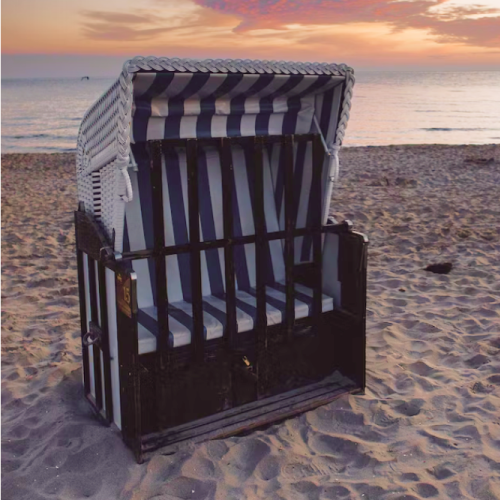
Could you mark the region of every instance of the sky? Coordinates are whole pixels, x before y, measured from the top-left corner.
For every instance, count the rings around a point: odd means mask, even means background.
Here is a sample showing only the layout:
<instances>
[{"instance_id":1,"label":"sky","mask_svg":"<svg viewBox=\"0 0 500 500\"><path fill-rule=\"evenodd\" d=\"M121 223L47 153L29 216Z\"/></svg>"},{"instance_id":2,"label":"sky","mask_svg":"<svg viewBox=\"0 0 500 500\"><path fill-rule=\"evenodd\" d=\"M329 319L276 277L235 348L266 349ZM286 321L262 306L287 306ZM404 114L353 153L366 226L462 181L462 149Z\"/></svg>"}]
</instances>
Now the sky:
<instances>
[{"instance_id":1,"label":"sky","mask_svg":"<svg viewBox=\"0 0 500 500\"><path fill-rule=\"evenodd\" d=\"M136 55L202 58L238 58L344 62L357 69L377 70L500 70L500 0L105 0L2 0L2 77L116 76L125 60Z\"/></svg>"}]
</instances>

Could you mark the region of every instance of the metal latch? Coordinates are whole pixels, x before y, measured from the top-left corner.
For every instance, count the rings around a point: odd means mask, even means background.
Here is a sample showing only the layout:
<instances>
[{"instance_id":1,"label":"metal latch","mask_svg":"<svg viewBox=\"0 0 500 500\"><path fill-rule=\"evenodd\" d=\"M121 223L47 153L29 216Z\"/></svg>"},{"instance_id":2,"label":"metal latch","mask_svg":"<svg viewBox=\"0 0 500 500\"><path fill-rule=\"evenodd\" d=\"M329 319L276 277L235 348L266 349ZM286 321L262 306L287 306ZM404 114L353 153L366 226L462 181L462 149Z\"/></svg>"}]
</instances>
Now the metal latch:
<instances>
[{"instance_id":1,"label":"metal latch","mask_svg":"<svg viewBox=\"0 0 500 500\"><path fill-rule=\"evenodd\" d=\"M93 345L100 346L102 338L102 331L98 324L90 320L89 328L89 332L85 333L82 339L83 345L87 347Z\"/></svg>"}]
</instances>

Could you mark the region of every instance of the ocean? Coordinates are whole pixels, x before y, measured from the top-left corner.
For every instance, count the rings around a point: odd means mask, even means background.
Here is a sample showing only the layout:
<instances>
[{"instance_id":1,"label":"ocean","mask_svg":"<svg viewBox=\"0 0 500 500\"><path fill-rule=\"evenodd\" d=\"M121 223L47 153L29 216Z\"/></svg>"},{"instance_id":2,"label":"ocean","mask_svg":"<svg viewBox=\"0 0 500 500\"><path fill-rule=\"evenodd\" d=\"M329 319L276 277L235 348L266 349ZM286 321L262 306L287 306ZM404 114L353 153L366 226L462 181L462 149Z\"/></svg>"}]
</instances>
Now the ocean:
<instances>
[{"instance_id":1,"label":"ocean","mask_svg":"<svg viewBox=\"0 0 500 500\"><path fill-rule=\"evenodd\" d=\"M358 71L356 77L352 109L344 146L371 146L397 144L481 144L500 143L500 71L480 72L368 72ZM2 84L2 153L23 152L75 152L78 129L83 114L94 101L113 83L113 79L92 79L82 81L78 79L3 79Z\"/></svg>"}]
</instances>

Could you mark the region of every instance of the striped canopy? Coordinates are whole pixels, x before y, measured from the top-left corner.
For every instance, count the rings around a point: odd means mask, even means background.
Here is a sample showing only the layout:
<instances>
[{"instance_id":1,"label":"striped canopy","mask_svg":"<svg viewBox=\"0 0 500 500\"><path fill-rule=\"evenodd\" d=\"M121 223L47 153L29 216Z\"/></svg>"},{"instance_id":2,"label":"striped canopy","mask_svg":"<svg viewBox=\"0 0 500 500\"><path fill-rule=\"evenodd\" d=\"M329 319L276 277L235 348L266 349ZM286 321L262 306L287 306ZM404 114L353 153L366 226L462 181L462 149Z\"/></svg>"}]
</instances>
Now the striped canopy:
<instances>
[{"instance_id":1,"label":"striped canopy","mask_svg":"<svg viewBox=\"0 0 500 500\"><path fill-rule=\"evenodd\" d=\"M338 153L347 125L354 81L354 74L351 68L343 64L237 60L196 60L147 57L136 57L126 62L119 78L85 114L78 135L77 162L78 195L88 211L97 218L118 251L122 249L125 206L135 196L128 169L135 164L131 159L131 143L139 147L149 140L257 136L320 133L326 151L322 177L324 189L322 193L325 221L327 215L332 183L338 172ZM298 180L305 185L310 172L309 163L310 149L296 148L295 168L305 176ZM269 151L272 170L277 172L275 187L277 200L281 199L279 169L280 147L274 147Z\"/></svg>"},{"instance_id":2,"label":"striped canopy","mask_svg":"<svg viewBox=\"0 0 500 500\"><path fill-rule=\"evenodd\" d=\"M307 73L302 69L301 74L297 69L302 65L290 63L276 68L271 63L265 72L243 72L241 68L227 69L227 61L223 61L225 72L217 69L215 64L210 67L183 66L178 64L169 71L136 72L133 79L133 99L131 141L136 143L148 140L294 134L317 132L316 120L327 143L333 142L343 98L345 73L334 65L310 65Z\"/></svg>"}]
</instances>

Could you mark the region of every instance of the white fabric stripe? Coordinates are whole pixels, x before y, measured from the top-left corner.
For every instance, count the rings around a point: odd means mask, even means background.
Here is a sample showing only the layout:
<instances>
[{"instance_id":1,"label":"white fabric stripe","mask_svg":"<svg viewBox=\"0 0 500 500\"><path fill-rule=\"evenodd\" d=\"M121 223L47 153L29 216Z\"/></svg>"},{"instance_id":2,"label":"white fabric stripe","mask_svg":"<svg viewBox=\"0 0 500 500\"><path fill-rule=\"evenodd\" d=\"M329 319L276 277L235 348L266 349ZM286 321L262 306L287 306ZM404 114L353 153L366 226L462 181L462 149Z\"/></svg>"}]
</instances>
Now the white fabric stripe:
<instances>
[{"instance_id":1,"label":"white fabric stripe","mask_svg":"<svg viewBox=\"0 0 500 500\"><path fill-rule=\"evenodd\" d=\"M165 117L151 117L148 119L147 134L147 140L160 140L164 139L165 131ZM295 131L296 134L303 134L311 132L314 108L307 106L298 112L297 125ZM181 123L180 138L197 138L197 133L196 125L198 120L198 116L182 116ZM213 115L211 118L211 137L227 137L227 115ZM256 135L256 114L246 114L241 117L240 131L242 137L252 136ZM272 113L270 117L268 131L268 135L282 135L285 113Z\"/></svg>"},{"instance_id":2,"label":"white fabric stripe","mask_svg":"<svg viewBox=\"0 0 500 500\"><path fill-rule=\"evenodd\" d=\"M251 235L255 234L255 230L250 193L248 182L247 168L245 156L243 149L240 147L235 147L233 150L233 164L237 198L243 236Z\"/></svg>"},{"instance_id":3,"label":"white fabric stripe","mask_svg":"<svg viewBox=\"0 0 500 500\"><path fill-rule=\"evenodd\" d=\"M252 136L256 135L255 129L256 125L256 115L243 115L241 119L240 128L241 136Z\"/></svg>"},{"instance_id":4,"label":"white fabric stripe","mask_svg":"<svg viewBox=\"0 0 500 500\"><path fill-rule=\"evenodd\" d=\"M274 75L273 79L270 81L268 85L260 90L253 96L249 98L250 100L257 99L261 99L266 97L277 91L282 87L289 81L290 77L289 75ZM245 109L246 109L248 98L245 104Z\"/></svg>"},{"instance_id":5,"label":"white fabric stripe","mask_svg":"<svg viewBox=\"0 0 500 500\"><path fill-rule=\"evenodd\" d=\"M206 157L211 203L216 235L217 240L224 238L223 221L224 219L222 197L222 184L221 165L218 151L214 149L206 150Z\"/></svg>"},{"instance_id":6,"label":"white fabric stripe","mask_svg":"<svg viewBox=\"0 0 500 500\"><path fill-rule=\"evenodd\" d=\"M90 295L89 271L88 260L88 255L84 253L83 256L84 278L85 300L86 307L87 325L87 331L89 331L89 326L91 318ZM94 371L93 352L93 348L91 345L88 349L89 365L89 374L90 390L91 394L95 399L95 384Z\"/></svg>"},{"instance_id":7,"label":"white fabric stripe","mask_svg":"<svg viewBox=\"0 0 500 500\"><path fill-rule=\"evenodd\" d=\"M272 135L281 135L283 130L284 117L284 113L274 113L276 114L271 114L269 120L269 134Z\"/></svg>"},{"instance_id":8,"label":"white fabric stripe","mask_svg":"<svg viewBox=\"0 0 500 500\"><path fill-rule=\"evenodd\" d=\"M201 271L202 291L202 296L211 295L210 281L208 271L207 258L206 251L202 251L200 254Z\"/></svg>"},{"instance_id":9,"label":"white fabric stripe","mask_svg":"<svg viewBox=\"0 0 500 500\"><path fill-rule=\"evenodd\" d=\"M155 97L160 98L166 98L167 96L170 98L178 96L187 86L193 77L193 73L175 73L173 79L165 90L160 94Z\"/></svg>"},{"instance_id":10,"label":"white fabric stripe","mask_svg":"<svg viewBox=\"0 0 500 500\"><path fill-rule=\"evenodd\" d=\"M151 100L151 117L165 117L169 116L169 111L168 100L158 97L156 97Z\"/></svg>"},{"instance_id":11,"label":"white fabric stripe","mask_svg":"<svg viewBox=\"0 0 500 500\"><path fill-rule=\"evenodd\" d=\"M185 116L191 115L197 117L200 113L200 101L205 98L213 94L224 82L228 74L213 74L207 81L199 91L189 96L183 101L184 113ZM151 116L168 116L169 112L169 98L173 98L185 89L190 80L189 74L182 74L183 81L179 78L174 80L162 94L153 98L151 102ZM181 85L188 79L184 86Z\"/></svg>"},{"instance_id":12,"label":"white fabric stripe","mask_svg":"<svg viewBox=\"0 0 500 500\"><path fill-rule=\"evenodd\" d=\"M190 344L191 340L191 334L190 330L176 319L169 314L169 329L172 333L174 338L174 347L177 347ZM143 310L143 312L149 316L155 321L157 321L157 307L151 307ZM183 302L172 304L179 309L185 310L192 316L188 311L192 309L190 304ZM180 308L179 304L183 304Z\"/></svg>"},{"instance_id":13,"label":"white fabric stripe","mask_svg":"<svg viewBox=\"0 0 500 500\"><path fill-rule=\"evenodd\" d=\"M195 116L200 114L201 109L200 100L198 99L191 99L193 98L184 101L184 115L188 116L189 115L193 115Z\"/></svg>"},{"instance_id":14,"label":"white fabric stripe","mask_svg":"<svg viewBox=\"0 0 500 500\"><path fill-rule=\"evenodd\" d=\"M219 338L223 336L223 327L222 323L210 314L203 310L203 324L207 331L207 341L215 338ZM187 314L192 318L193 316L193 311L192 304L182 301L171 304L176 308L181 310ZM177 338L173 345L178 348ZM175 339L175 333L173 329L169 326L170 329L174 335ZM169 320L173 317L169 314Z\"/></svg>"},{"instance_id":15,"label":"white fabric stripe","mask_svg":"<svg viewBox=\"0 0 500 500\"><path fill-rule=\"evenodd\" d=\"M311 125L313 121L314 111L314 101L312 97L308 97L301 99L301 108L298 113L295 134L302 134L309 133L311 129Z\"/></svg>"},{"instance_id":16,"label":"white fabric stripe","mask_svg":"<svg viewBox=\"0 0 500 500\"><path fill-rule=\"evenodd\" d=\"M324 313L328 311L333 310L334 306L334 299L330 296L323 293L322 296L322 309ZM313 296L313 289L305 286L295 282L295 291L299 292L312 298ZM285 282L281 280L280 284L286 286Z\"/></svg>"},{"instance_id":17,"label":"white fabric stripe","mask_svg":"<svg viewBox=\"0 0 500 500\"><path fill-rule=\"evenodd\" d=\"M167 291L169 301L172 302L183 300L178 259L177 255L166 256ZM175 245L170 197L167 181L168 181L166 173L166 160L164 156L162 156L162 173L163 209L165 232L165 242L166 246L171 246Z\"/></svg>"},{"instance_id":18,"label":"white fabric stripe","mask_svg":"<svg viewBox=\"0 0 500 500\"><path fill-rule=\"evenodd\" d=\"M271 151L271 175L272 179L273 191L276 192L276 187L278 182L279 170L279 163L280 157L282 153L282 148L281 144L273 144ZM279 220L279 225L280 229L284 229L284 213L283 198L280 208L280 213L276 213ZM295 159L296 155L297 143L295 141L293 145L294 149L294 169L297 161Z\"/></svg>"},{"instance_id":19,"label":"white fabric stripe","mask_svg":"<svg viewBox=\"0 0 500 500\"><path fill-rule=\"evenodd\" d=\"M169 101L165 99L156 97L151 100L151 118L163 118L169 116ZM201 112L201 106L200 99L189 98L184 101L184 116L198 116ZM215 101L215 115L220 116L229 116L231 109L231 99L227 97L220 98ZM251 96L245 100L245 114L258 114L261 112L260 105L261 99L255 96ZM277 114L289 112L288 98L284 98L280 96L272 100L272 114ZM305 100L307 102L314 102L314 96L301 97L301 102Z\"/></svg>"},{"instance_id":20,"label":"white fabric stripe","mask_svg":"<svg viewBox=\"0 0 500 500\"><path fill-rule=\"evenodd\" d=\"M328 131L325 137L327 144L331 144L334 140L337 127L338 111L342 101L342 93L343 85L338 84L334 91L333 100L331 114Z\"/></svg>"},{"instance_id":21,"label":"white fabric stripe","mask_svg":"<svg viewBox=\"0 0 500 500\"><path fill-rule=\"evenodd\" d=\"M233 161L236 190L242 233L243 236L251 235L255 234L255 229L254 224L252 207L249 188L246 161L243 149L240 147L233 148ZM247 263L248 277L251 286L255 286L256 280L255 257L255 244L245 244L244 249Z\"/></svg>"},{"instance_id":22,"label":"white fabric stripe","mask_svg":"<svg viewBox=\"0 0 500 500\"><path fill-rule=\"evenodd\" d=\"M254 326L252 317L240 309L236 308L236 313L238 328L239 333L252 330ZM226 302L216 297L212 296L203 298L208 303L222 312L226 314Z\"/></svg>"},{"instance_id":23,"label":"white fabric stripe","mask_svg":"<svg viewBox=\"0 0 500 500\"><path fill-rule=\"evenodd\" d=\"M164 139L165 123L166 119L163 117L152 117L148 119L147 130L147 140L160 140Z\"/></svg>"},{"instance_id":24,"label":"white fabric stripe","mask_svg":"<svg viewBox=\"0 0 500 500\"><path fill-rule=\"evenodd\" d=\"M211 137L227 137L227 124L228 116L213 116L211 122Z\"/></svg>"},{"instance_id":25,"label":"white fabric stripe","mask_svg":"<svg viewBox=\"0 0 500 500\"><path fill-rule=\"evenodd\" d=\"M105 273L106 279L107 310L108 318L109 351L110 357L111 386L112 390L112 395L113 415L114 421L118 428L121 429L120 392L119 366L118 343L117 321L116 300L115 272L107 268Z\"/></svg>"},{"instance_id":26,"label":"white fabric stripe","mask_svg":"<svg viewBox=\"0 0 500 500\"><path fill-rule=\"evenodd\" d=\"M157 348L157 344L156 337L140 323L138 323L138 351L139 355L155 352ZM119 386L119 379L118 381L118 388ZM120 412L117 413L120 414Z\"/></svg>"},{"instance_id":27,"label":"white fabric stripe","mask_svg":"<svg viewBox=\"0 0 500 500\"><path fill-rule=\"evenodd\" d=\"M307 143L306 149L302 179L297 218L297 228L301 228L306 227L309 202L309 194L311 189L312 173L312 147L311 143ZM303 237L296 237L294 249L295 257L295 262L301 262L301 257Z\"/></svg>"},{"instance_id":28,"label":"white fabric stripe","mask_svg":"<svg viewBox=\"0 0 500 500\"><path fill-rule=\"evenodd\" d=\"M224 74L218 73L220 74L211 74L210 77L201 89L196 93L191 96L190 99L195 99L200 100L212 96L215 91L224 83L228 75L229 74Z\"/></svg>"},{"instance_id":29,"label":"white fabric stripe","mask_svg":"<svg viewBox=\"0 0 500 500\"><path fill-rule=\"evenodd\" d=\"M197 126L198 116L182 116L180 123L180 133L179 131L180 138L189 138L196 137Z\"/></svg>"},{"instance_id":30,"label":"white fabric stripe","mask_svg":"<svg viewBox=\"0 0 500 500\"><path fill-rule=\"evenodd\" d=\"M226 290L225 273L225 256L223 247L218 249L219 260L221 268L222 275L223 289ZM235 276L235 280L236 282L236 278Z\"/></svg>"},{"instance_id":31,"label":"white fabric stripe","mask_svg":"<svg viewBox=\"0 0 500 500\"><path fill-rule=\"evenodd\" d=\"M273 106L278 102L279 102L283 99L286 100L290 97L297 95L305 91L315 83L319 77L319 75L310 75L312 76L307 76L302 79L301 82L292 89L284 94L274 101Z\"/></svg>"},{"instance_id":32,"label":"white fabric stripe","mask_svg":"<svg viewBox=\"0 0 500 500\"><path fill-rule=\"evenodd\" d=\"M282 323L282 316L281 311L273 307L273 306L266 302L266 308L267 322L268 326ZM238 290L236 294L236 297L246 303L256 308L256 298L244 291Z\"/></svg>"},{"instance_id":33,"label":"white fabric stripe","mask_svg":"<svg viewBox=\"0 0 500 500\"><path fill-rule=\"evenodd\" d=\"M184 213L188 235L188 239L190 238L189 233L189 220L188 197L188 192L187 169L187 159L186 154L184 149L180 149L178 152L179 163L182 187L184 208Z\"/></svg>"},{"instance_id":34,"label":"white fabric stripe","mask_svg":"<svg viewBox=\"0 0 500 500\"><path fill-rule=\"evenodd\" d=\"M309 316L309 306L305 303L299 300L300 299L295 299L294 302L295 318L300 319ZM286 294L274 288L268 286L266 289L266 295L270 297L274 298L286 304Z\"/></svg>"},{"instance_id":35,"label":"white fabric stripe","mask_svg":"<svg viewBox=\"0 0 500 500\"><path fill-rule=\"evenodd\" d=\"M125 205L127 228L131 251L146 249L141 207L141 203L137 173L129 169L129 173L132 185L134 195L132 200ZM148 263L146 259L132 261L133 268L137 275L138 280L137 291L139 308L149 307L154 304L152 292L150 273Z\"/></svg>"},{"instance_id":36,"label":"white fabric stripe","mask_svg":"<svg viewBox=\"0 0 500 500\"><path fill-rule=\"evenodd\" d=\"M279 231L278 216L277 218L275 199L271 171L271 166L269 163L269 158L264 150L263 159L264 207L267 231L270 232L274 232ZM285 269L283 253L283 245L281 240L274 240L269 242L270 251L274 276L275 280L283 279L285 276Z\"/></svg>"},{"instance_id":37,"label":"white fabric stripe","mask_svg":"<svg viewBox=\"0 0 500 500\"><path fill-rule=\"evenodd\" d=\"M260 74L247 74L243 78L226 96L227 99L230 100L233 98L242 94L251 88L259 78Z\"/></svg>"}]
</instances>

